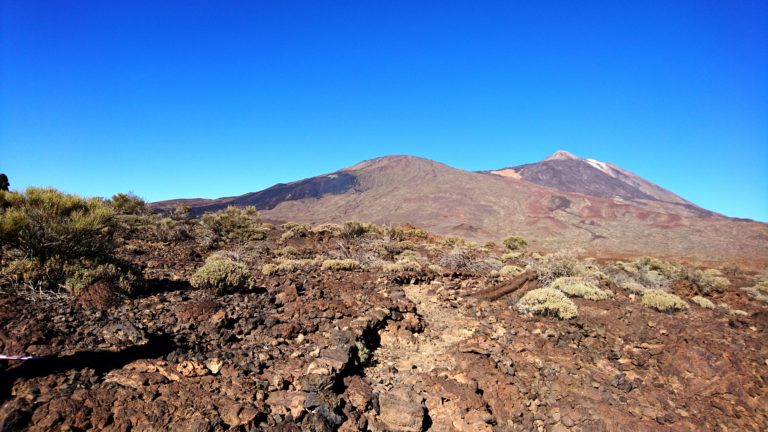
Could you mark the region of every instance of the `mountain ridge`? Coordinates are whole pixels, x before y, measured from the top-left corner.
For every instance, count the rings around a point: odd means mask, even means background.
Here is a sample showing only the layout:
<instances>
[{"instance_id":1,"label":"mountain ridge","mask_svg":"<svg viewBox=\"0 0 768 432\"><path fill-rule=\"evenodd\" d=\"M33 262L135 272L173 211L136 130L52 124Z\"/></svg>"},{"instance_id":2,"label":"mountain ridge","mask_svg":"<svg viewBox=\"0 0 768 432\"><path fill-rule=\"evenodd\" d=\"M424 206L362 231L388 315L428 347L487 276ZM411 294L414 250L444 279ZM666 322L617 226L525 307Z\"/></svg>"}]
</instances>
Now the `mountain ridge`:
<instances>
[{"instance_id":1,"label":"mountain ridge","mask_svg":"<svg viewBox=\"0 0 768 432\"><path fill-rule=\"evenodd\" d=\"M411 223L440 235L460 235L477 241L498 240L509 234L523 235L531 240L533 246L548 250L571 246L582 247L598 255L615 256L652 254L703 260L746 260L768 262L768 224L731 218L702 208L667 190L615 165L591 159L583 159L563 150L540 162L486 171L465 171L433 160L407 155L392 155L366 160L334 172L288 183L279 184L263 190L238 196L211 200L172 200L151 204L159 211L168 211L180 204L190 205L194 214L221 209L229 205L253 205L269 220L314 223L342 223L350 219L385 224Z\"/></svg>"}]
</instances>

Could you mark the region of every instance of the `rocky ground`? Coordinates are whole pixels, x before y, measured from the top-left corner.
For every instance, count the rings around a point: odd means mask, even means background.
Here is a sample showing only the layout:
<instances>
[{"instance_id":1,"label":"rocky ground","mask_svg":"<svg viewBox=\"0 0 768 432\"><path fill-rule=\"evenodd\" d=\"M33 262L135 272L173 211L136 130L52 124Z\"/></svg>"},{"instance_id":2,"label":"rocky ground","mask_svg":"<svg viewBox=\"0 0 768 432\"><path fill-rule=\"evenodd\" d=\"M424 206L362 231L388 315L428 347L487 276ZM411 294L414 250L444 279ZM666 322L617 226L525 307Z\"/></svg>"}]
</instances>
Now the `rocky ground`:
<instances>
[{"instance_id":1,"label":"rocky ground","mask_svg":"<svg viewBox=\"0 0 768 432\"><path fill-rule=\"evenodd\" d=\"M739 291L748 282L736 280L726 291L710 294L715 303L725 302L747 314L733 314L721 308L707 309L693 306L686 312L667 314L644 307L638 298L613 286L614 298L597 302L576 298L580 316L571 320L522 314L512 306L525 288L491 301L486 293L509 281L473 272L387 272L374 268L352 271L310 269L263 275L255 269L256 287L222 295L191 288L186 281L207 253L191 244L138 244L132 247L150 288L137 296L116 298L107 287L92 286L78 297L6 293L0 296L0 353L42 356L28 361L0 361L0 431L100 430L109 431L183 430L188 431L230 430L521 431L768 430L768 309ZM287 242L301 250L324 251L345 246L341 243L303 238ZM270 252L269 240L239 249L255 251L253 261L262 264Z\"/></svg>"}]
</instances>

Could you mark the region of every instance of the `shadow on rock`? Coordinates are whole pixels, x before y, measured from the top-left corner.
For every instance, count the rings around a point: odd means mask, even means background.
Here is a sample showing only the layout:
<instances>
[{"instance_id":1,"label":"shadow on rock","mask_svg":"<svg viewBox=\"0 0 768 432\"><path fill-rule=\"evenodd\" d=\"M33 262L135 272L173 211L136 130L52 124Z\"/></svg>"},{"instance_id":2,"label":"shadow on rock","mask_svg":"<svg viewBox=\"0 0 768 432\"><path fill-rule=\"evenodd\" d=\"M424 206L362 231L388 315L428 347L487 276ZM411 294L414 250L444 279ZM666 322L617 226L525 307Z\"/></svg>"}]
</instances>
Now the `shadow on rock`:
<instances>
[{"instance_id":1,"label":"shadow on rock","mask_svg":"<svg viewBox=\"0 0 768 432\"><path fill-rule=\"evenodd\" d=\"M26 379L45 376L70 370L75 370L89 368L94 370L97 375L102 375L112 370L120 368L131 362L139 359L156 358L171 352L176 347L168 335L148 335L147 343L129 347L119 351L83 351L70 355L57 357L51 356L33 360L29 360L17 366L12 366L0 373L0 402L4 402L9 399L14 382L19 378Z\"/></svg>"}]
</instances>

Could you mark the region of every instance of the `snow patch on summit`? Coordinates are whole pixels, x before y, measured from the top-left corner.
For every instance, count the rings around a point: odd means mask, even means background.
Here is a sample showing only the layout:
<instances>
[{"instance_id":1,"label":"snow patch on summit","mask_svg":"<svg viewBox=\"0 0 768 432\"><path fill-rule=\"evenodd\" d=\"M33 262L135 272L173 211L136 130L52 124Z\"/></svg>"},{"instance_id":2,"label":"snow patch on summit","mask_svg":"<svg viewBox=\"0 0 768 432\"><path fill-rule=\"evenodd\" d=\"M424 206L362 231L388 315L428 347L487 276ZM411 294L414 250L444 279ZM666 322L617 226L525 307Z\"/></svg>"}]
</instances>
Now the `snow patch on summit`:
<instances>
[{"instance_id":1,"label":"snow patch on summit","mask_svg":"<svg viewBox=\"0 0 768 432\"><path fill-rule=\"evenodd\" d=\"M613 172L605 162L598 161L593 159L586 159L586 162L590 164L592 166L603 172L612 176L615 177L615 175Z\"/></svg>"}]
</instances>

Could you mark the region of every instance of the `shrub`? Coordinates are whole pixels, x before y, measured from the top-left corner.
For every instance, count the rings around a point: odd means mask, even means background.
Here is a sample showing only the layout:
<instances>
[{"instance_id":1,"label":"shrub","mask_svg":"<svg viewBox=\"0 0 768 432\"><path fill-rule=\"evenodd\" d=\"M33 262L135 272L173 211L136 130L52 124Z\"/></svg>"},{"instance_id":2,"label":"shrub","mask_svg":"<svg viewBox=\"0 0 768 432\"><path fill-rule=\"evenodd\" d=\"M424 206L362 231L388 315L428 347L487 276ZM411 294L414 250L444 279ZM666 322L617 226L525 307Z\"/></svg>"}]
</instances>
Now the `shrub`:
<instances>
[{"instance_id":1,"label":"shrub","mask_svg":"<svg viewBox=\"0 0 768 432\"><path fill-rule=\"evenodd\" d=\"M681 267L677 273L677 277L689 281L698 287L701 294L706 294L713 290L721 292L730 285L730 281L721 274L718 270L714 269L702 270L684 267Z\"/></svg>"},{"instance_id":2,"label":"shrub","mask_svg":"<svg viewBox=\"0 0 768 432\"><path fill-rule=\"evenodd\" d=\"M619 284L622 289L632 294L641 295L645 292L646 288L641 284L632 280L627 280Z\"/></svg>"},{"instance_id":3,"label":"shrub","mask_svg":"<svg viewBox=\"0 0 768 432\"><path fill-rule=\"evenodd\" d=\"M399 241L403 241L409 239L425 239L428 237L428 233L424 230L420 228L415 227L408 225L401 225L403 226L387 227L384 231L384 235L391 240Z\"/></svg>"},{"instance_id":4,"label":"shrub","mask_svg":"<svg viewBox=\"0 0 768 432\"><path fill-rule=\"evenodd\" d=\"M50 188L28 188L23 195L10 192L2 192L0 211L0 242L21 251L25 256L36 259L42 263L53 258L65 260L84 258L104 258L113 252L113 238L115 225L113 208L105 201L97 198L85 199L75 195L65 194Z\"/></svg>"},{"instance_id":5,"label":"shrub","mask_svg":"<svg viewBox=\"0 0 768 432\"><path fill-rule=\"evenodd\" d=\"M701 296L695 296L691 298L692 302L703 308L710 309L714 309L715 306L713 302L706 298Z\"/></svg>"},{"instance_id":6,"label":"shrub","mask_svg":"<svg viewBox=\"0 0 768 432\"><path fill-rule=\"evenodd\" d=\"M255 207L250 206L243 208L234 206L230 206L223 210L204 214L200 219L200 224L204 232L202 236L203 240L211 246L221 246L222 243L230 241L241 242L253 240L262 240L266 238L266 229L261 224L261 218Z\"/></svg>"},{"instance_id":7,"label":"shrub","mask_svg":"<svg viewBox=\"0 0 768 432\"><path fill-rule=\"evenodd\" d=\"M510 236L502 240L503 245L510 251L522 251L527 247L528 243L524 238L516 236Z\"/></svg>"},{"instance_id":8,"label":"shrub","mask_svg":"<svg viewBox=\"0 0 768 432\"><path fill-rule=\"evenodd\" d=\"M561 319L571 319L578 316L578 309L574 302L559 290L548 288L533 289L527 293L518 301L517 306L518 310L524 313L532 313L544 315L554 315Z\"/></svg>"},{"instance_id":9,"label":"shrub","mask_svg":"<svg viewBox=\"0 0 768 432\"><path fill-rule=\"evenodd\" d=\"M511 252L504 253L501 257L503 261L511 261L519 258L524 255L522 251L509 251Z\"/></svg>"},{"instance_id":10,"label":"shrub","mask_svg":"<svg viewBox=\"0 0 768 432\"><path fill-rule=\"evenodd\" d=\"M233 290L251 287L253 284L249 270L245 264L237 262L230 258L221 256L212 256L207 259L204 265L197 270L190 280L192 286L198 288L211 288L215 289L219 292L227 292Z\"/></svg>"},{"instance_id":11,"label":"shrub","mask_svg":"<svg viewBox=\"0 0 768 432\"><path fill-rule=\"evenodd\" d=\"M7 175L3 173L0 173L0 191L7 191L9 190L10 184Z\"/></svg>"},{"instance_id":12,"label":"shrub","mask_svg":"<svg viewBox=\"0 0 768 432\"><path fill-rule=\"evenodd\" d=\"M433 273L442 274L444 270L441 266L435 264L431 264L427 266L428 271L429 271Z\"/></svg>"},{"instance_id":13,"label":"shrub","mask_svg":"<svg viewBox=\"0 0 768 432\"><path fill-rule=\"evenodd\" d=\"M588 271L582 262L578 258L579 250L573 249L566 249L548 255L538 260L532 257L529 261L528 268L536 273L539 281L544 285L548 285L556 279L562 277L587 275Z\"/></svg>"},{"instance_id":14,"label":"shrub","mask_svg":"<svg viewBox=\"0 0 768 432\"><path fill-rule=\"evenodd\" d=\"M632 262L632 264L638 271L646 273L652 271L654 271L661 275L668 277L672 277L676 271L676 267L672 264L662 260L652 257L646 256L638 259Z\"/></svg>"},{"instance_id":15,"label":"shrub","mask_svg":"<svg viewBox=\"0 0 768 432\"><path fill-rule=\"evenodd\" d=\"M123 272L116 266L108 263L94 266L68 266L64 268L68 276L65 282L65 286L72 292L76 294L94 283L101 282L105 283L112 288L117 288L122 291L127 293L131 291L132 284L135 282L135 278L132 274Z\"/></svg>"},{"instance_id":16,"label":"shrub","mask_svg":"<svg viewBox=\"0 0 768 432\"><path fill-rule=\"evenodd\" d=\"M596 286L592 282L580 277L561 277L552 282L549 286L551 288L557 289L570 296L581 297L586 299L595 301L604 300L612 297L613 293L610 291L601 289Z\"/></svg>"},{"instance_id":17,"label":"shrub","mask_svg":"<svg viewBox=\"0 0 768 432\"><path fill-rule=\"evenodd\" d=\"M324 224L318 225L312 228L311 231L318 234L326 234L332 236L337 236L342 233L343 227L339 225L327 223L328 224Z\"/></svg>"},{"instance_id":18,"label":"shrub","mask_svg":"<svg viewBox=\"0 0 768 432\"><path fill-rule=\"evenodd\" d=\"M275 264L271 263L267 263L262 266L261 270L262 274L267 275L271 275L276 274L278 270L278 266Z\"/></svg>"},{"instance_id":19,"label":"shrub","mask_svg":"<svg viewBox=\"0 0 768 432\"><path fill-rule=\"evenodd\" d=\"M418 262L411 260L401 260L395 263L388 263L383 266L383 271L393 273L412 272L417 272L421 271L421 266Z\"/></svg>"},{"instance_id":20,"label":"shrub","mask_svg":"<svg viewBox=\"0 0 768 432\"><path fill-rule=\"evenodd\" d=\"M119 193L112 196L111 203L117 214L123 214L140 215L150 213L146 206L146 202L142 199L131 193Z\"/></svg>"},{"instance_id":21,"label":"shrub","mask_svg":"<svg viewBox=\"0 0 768 432\"><path fill-rule=\"evenodd\" d=\"M327 259L322 262L321 267L324 270L337 270L350 271L359 269L362 267L358 261L351 259Z\"/></svg>"},{"instance_id":22,"label":"shrub","mask_svg":"<svg viewBox=\"0 0 768 432\"><path fill-rule=\"evenodd\" d=\"M285 242L286 241L291 239L298 238L307 237L310 232L310 227L307 225L298 224L294 223L287 223L283 224L283 228L287 230L281 235L281 241Z\"/></svg>"},{"instance_id":23,"label":"shrub","mask_svg":"<svg viewBox=\"0 0 768 432\"><path fill-rule=\"evenodd\" d=\"M275 256L294 256L299 255L299 252L297 248L292 246L285 246L274 251Z\"/></svg>"},{"instance_id":24,"label":"shrub","mask_svg":"<svg viewBox=\"0 0 768 432\"><path fill-rule=\"evenodd\" d=\"M752 298L765 303L768 303L768 291L759 286L755 286L751 287L744 287L740 289Z\"/></svg>"},{"instance_id":25,"label":"shrub","mask_svg":"<svg viewBox=\"0 0 768 432\"><path fill-rule=\"evenodd\" d=\"M511 265L505 265L499 270L499 274L502 276L516 276L522 273L523 273L523 269L517 266Z\"/></svg>"},{"instance_id":26,"label":"shrub","mask_svg":"<svg viewBox=\"0 0 768 432\"><path fill-rule=\"evenodd\" d=\"M647 289L643 294L642 301L643 305L657 310L661 312L671 312L685 310L689 308L688 304L678 296L659 289Z\"/></svg>"}]
</instances>

